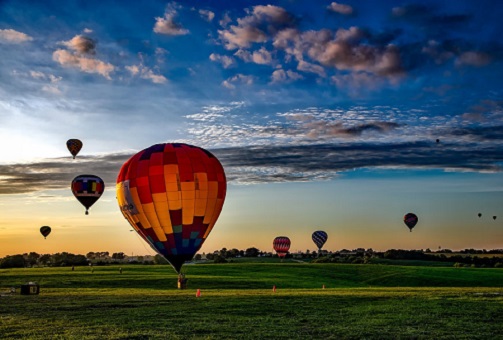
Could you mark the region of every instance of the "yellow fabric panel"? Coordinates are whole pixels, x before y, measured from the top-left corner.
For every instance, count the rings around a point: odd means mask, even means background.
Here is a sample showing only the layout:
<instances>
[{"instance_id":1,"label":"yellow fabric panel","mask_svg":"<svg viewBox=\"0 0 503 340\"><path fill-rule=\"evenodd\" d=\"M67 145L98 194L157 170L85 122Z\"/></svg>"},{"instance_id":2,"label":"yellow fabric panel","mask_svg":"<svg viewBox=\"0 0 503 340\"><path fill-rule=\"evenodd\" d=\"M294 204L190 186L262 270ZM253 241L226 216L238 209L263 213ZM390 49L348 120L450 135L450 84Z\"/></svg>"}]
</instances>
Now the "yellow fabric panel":
<instances>
[{"instance_id":1,"label":"yellow fabric panel","mask_svg":"<svg viewBox=\"0 0 503 340\"><path fill-rule=\"evenodd\" d=\"M202 199L206 200L208 197L208 191L206 190L196 190L196 193L195 198L198 199Z\"/></svg>"},{"instance_id":2,"label":"yellow fabric panel","mask_svg":"<svg viewBox=\"0 0 503 340\"><path fill-rule=\"evenodd\" d=\"M194 175L198 182L198 190L207 190L208 186L207 175L206 173L195 173Z\"/></svg>"},{"instance_id":3,"label":"yellow fabric panel","mask_svg":"<svg viewBox=\"0 0 503 340\"><path fill-rule=\"evenodd\" d=\"M155 228L160 228L160 224L157 218L157 213L154 206L154 203L148 203L143 205L144 214L154 229Z\"/></svg>"},{"instance_id":4,"label":"yellow fabric panel","mask_svg":"<svg viewBox=\"0 0 503 340\"><path fill-rule=\"evenodd\" d=\"M195 198L195 191L193 190L182 190L182 200L194 200Z\"/></svg>"},{"instance_id":5,"label":"yellow fabric panel","mask_svg":"<svg viewBox=\"0 0 503 340\"><path fill-rule=\"evenodd\" d=\"M178 165L176 164L166 164L165 166L164 164L164 169L165 177L168 174L175 174L179 173ZM176 181L176 178L175 179Z\"/></svg>"},{"instance_id":6,"label":"yellow fabric panel","mask_svg":"<svg viewBox=\"0 0 503 340\"><path fill-rule=\"evenodd\" d=\"M167 192L171 192L178 191L178 184L175 180L175 182L165 182L166 190Z\"/></svg>"},{"instance_id":7,"label":"yellow fabric panel","mask_svg":"<svg viewBox=\"0 0 503 340\"><path fill-rule=\"evenodd\" d=\"M209 183L208 181L208 198L215 198L217 197L218 189L218 182L214 181L210 181Z\"/></svg>"},{"instance_id":8,"label":"yellow fabric panel","mask_svg":"<svg viewBox=\"0 0 503 340\"><path fill-rule=\"evenodd\" d=\"M206 211L206 209L207 199L204 199L196 198L195 203L194 215L197 216L204 216Z\"/></svg>"},{"instance_id":9,"label":"yellow fabric panel","mask_svg":"<svg viewBox=\"0 0 503 340\"><path fill-rule=\"evenodd\" d=\"M168 198L166 194L167 193L153 193L152 196L153 201L156 202L168 202Z\"/></svg>"},{"instance_id":10,"label":"yellow fabric panel","mask_svg":"<svg viewBox=\"0 0 503 340\"><path fill-rule=\"evenodd\" d=\"M117 196L116 197L119 205L122 209L122 206L126 204L125 194L121 183L117 183L119 184L116 184L116 192Z\"/></svg>"},{"instance_id":11,"label":"yellow fabric panel","mask_svg":"<svg viewBox=\"0 0 503 340\"><path fill-rule=\"evenodd\" d=\"M149 221L146 217L140 200L138 194L137 189L135 186L134 188L130 188L130 193L132 197L137 210L138 210L139 214L134 216L137 216L144 229L148 229L152 227L152 226Z\"/></svg>"},{"instance_id":12,"label":"yellow fabric panel","mask_svg":"<svg viewBox=\"0 0 503 340\"><path fill-rule=\"evenodd\" d=\"M173 233L172 224L170 219L168 202L166 201L162 201L156 202L154 201L155 210L157 214L157 217L162 228L164 232L164 233L168 234Z\"/></svg>"},{"instance_id":13,"label":"yellow fabric panel","mask_svg":"<svg viewBox=\"0 0 503 340\"><path fill-rule=\"evenodd\" d=\"M191 224L193 223L194 215L194 208L195 204L194 200L182 200L182 224Z\"/></svg>"},{"instance_id":14,"label":"yellow fabric panel","mask_svg":"<svg viewBox=\"0 0 503 340\"><path fill-rule=\"evenodd\" d=\"M159 226L160 227L154 227L153 229L159 241L163 242L167 241L167 239L166 234L165 234L163 229Z\"/></svg>"},{"instance_id":15,"label":"yellow fabric panel","mask_svg":"<svg viewBox=\"0 0 503 340\"><path fill-rule=\"evenodd\" d=\"M181 190L184 191L194 191L195 189L195 183L193 182L182 182L181 185Z\"/></svg>"},{"instance_id":16,"label":"yellow fabric panel","mask_svg":"<svg viewBox=\"0 0 503 340\"><path fill-rule=\"evenodd\" d=\"M206 209L206 213L203 220L203 223L207 224L211 223L215 205L216 203L216 198L212 199L210 197L207 201Z\"/></svg>"},{"instance_id":17,"label":"yellow fabric panel","mask_svg":"<svg viewBox=\"0 0 503 340\"><path fill-rule=\"evenodd\" d=\"M181 192L176 191L178 192L167 192L168 197L168 201L169 209L172 210L178 210L182 208L182 205Z\"/></svg>"}]
</instances>

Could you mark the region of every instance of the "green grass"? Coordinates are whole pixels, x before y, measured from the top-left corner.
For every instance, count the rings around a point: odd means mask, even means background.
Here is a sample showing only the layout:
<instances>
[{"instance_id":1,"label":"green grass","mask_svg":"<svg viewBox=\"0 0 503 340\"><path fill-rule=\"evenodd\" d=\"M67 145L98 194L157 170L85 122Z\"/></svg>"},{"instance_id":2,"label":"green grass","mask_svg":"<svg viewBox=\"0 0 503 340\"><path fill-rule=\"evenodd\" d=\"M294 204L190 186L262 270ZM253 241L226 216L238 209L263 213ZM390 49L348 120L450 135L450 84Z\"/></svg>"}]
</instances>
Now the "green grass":
<instances>
[{"instance_id":1,"label":"green grass","mask_svg":"<svg viewBox=\"0 0 503 340\"><path fill-rule=\"evenodd\" d=\"M176 275L170 266L123 266L123 274L119 275L118 266L96 267L93 274L89 268L40 268L0 270L0 292L6 292L8 287L30 281L38 281L42 288L39 296L6 295L0 297L0 339L181 339L346 339L494 339L503 334L503 269L324 264L284 263L237 263L185 266L189 289L181 291L176 289ZM199 299L194 296L199 287L202 295ZM277 292L272 292L272 285L277 285Z\"/></svg>"}]
</instances>

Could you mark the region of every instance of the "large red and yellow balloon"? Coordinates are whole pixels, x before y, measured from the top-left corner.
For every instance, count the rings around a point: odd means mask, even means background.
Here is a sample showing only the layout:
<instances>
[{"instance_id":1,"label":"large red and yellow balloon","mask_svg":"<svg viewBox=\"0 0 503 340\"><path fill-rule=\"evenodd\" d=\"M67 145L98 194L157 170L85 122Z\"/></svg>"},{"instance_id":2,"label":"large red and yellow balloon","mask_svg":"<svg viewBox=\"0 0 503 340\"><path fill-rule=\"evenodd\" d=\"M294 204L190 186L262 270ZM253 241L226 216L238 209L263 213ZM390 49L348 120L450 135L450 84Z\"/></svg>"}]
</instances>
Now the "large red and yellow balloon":
<instances>
[{"instance_id":1,"label":"large red and yellow balloon","mask_svg":"<svg viewBox=\"0 0 503 340\"><path fill-rule=\"evenodd\" d=\"M124 216L139 235L149 243L154 250L167 259L178 273L185 261L190 260L200 248L215 224L222 209L226 193L226 179L223 167L216 157L206 150L199 147L180 143L155 144L137 153L124 163L119 173L116 186L118 203Z\"/></svg>"}]
</instances>

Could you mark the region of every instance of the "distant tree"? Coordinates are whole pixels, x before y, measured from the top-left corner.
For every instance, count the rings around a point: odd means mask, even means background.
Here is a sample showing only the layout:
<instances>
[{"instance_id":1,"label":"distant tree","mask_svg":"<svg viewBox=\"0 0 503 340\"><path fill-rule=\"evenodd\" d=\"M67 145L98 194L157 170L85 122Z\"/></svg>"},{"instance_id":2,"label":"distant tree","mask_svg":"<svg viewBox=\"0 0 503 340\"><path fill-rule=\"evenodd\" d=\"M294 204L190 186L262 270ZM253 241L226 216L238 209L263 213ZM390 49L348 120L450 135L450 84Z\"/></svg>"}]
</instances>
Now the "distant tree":
<instances>
[{"instance_id":1,"label":"distant tree","mask_svg":"<svg viewBox=\"0 0 503 340\"><path fill-rule=\"evenodd\" d=\"M245 256L248 257L257 257L259 254L259 249L258 249L254 247L250 247L252 248L247 248L245 252Z\"/></svg>"},{"instance_id":2,"label":"distant tree","mask_svg":"<svg viewBox=\"0 0 503 340\"><path fill-rule=\"evenodd\" d=\"M230 257L234 258L240 255L239 250L235 248L232 249L227 252L228 257Z\"/></svg>"},{"instance_id":3,"label":"distant tree","mask_svg":"<svg viewBox=\"0 0 503 340\"><path fill-rule=\"evenodd\" d=\"M26 266L26 262L24 256L22 255L13 255L11 256L7 256L0 261L0 268L22 268Z\"/></svg>"},{"instance_id":4,"label":"distant tree","mask_svg":"<svg viewBox=\"0 0 503 340\"><path fill-rule=\"evenodd\" d=\"M202 257L201 254L197 254L194 256L194 260L199 261L203 258Z\"/></svg>"},{"instance_id":5,"label":"distant tree","mask_svg":"<svg viewBox=\"0 0 503 340\"><path fill-rule=\"evenodd\" d=\"M215 255L213 253L210 253L206 254L206 256L207 260L211 260L210 261L214 259Z\"/></svg>"},{"instance_id":6,"label":"distant tree","mask_svg":"<svg viewBox=\"0 0 503 340\"><path fill-rule=\"evenodd\" d=\"M221 249L218 253L218 255L224 258L230 257L229 256L227 249L227 247L226 249L225 247Z\"/></svg>"},{"instance_id":7,"label":"distant tree","mask_svg":"<svg viewBox=\"0 0 503 340\"><path fill-rule=\"evenodd\" d=\"M116 260L123 260L125 258L125 254L122 252L117 252L119 253L114 253L112 254L112 258Z\"/></svg>"},{"instance_id":8,"label":"distant tree","mask_svg":"<svg viewBox=\"0 0 503 340\"><path fill-rule=\"evenodd\" d=\"M90 260L93 260L95 258L96 254L93 252L89 252L86 254L86 258Z\"/></svg>"},{"instance_id":9,"label":"distant tree","mask_svg":"<svg viewBox=\"0 0 503 340\"><path fill-rule=\"evenodd\" d=\"M214 263L227 263L228 261L223 257L219 255L215 255L214 259Z\"/></svg>"}]
</instances>

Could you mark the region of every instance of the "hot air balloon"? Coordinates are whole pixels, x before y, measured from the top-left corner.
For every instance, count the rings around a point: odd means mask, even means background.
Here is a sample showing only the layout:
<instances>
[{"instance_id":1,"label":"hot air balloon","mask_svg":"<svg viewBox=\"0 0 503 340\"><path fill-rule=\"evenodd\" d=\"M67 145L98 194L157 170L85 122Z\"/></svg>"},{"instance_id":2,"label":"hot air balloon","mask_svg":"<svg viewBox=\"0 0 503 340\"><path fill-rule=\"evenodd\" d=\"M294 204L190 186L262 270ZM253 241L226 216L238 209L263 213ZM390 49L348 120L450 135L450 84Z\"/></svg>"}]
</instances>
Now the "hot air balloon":
<instances>
[{"instance_id":1,"label":"hot air balloon","mask_svg":"<svg viewBox=\"0 0 503 340\"><path fill-rule=\"evenodd\" d=\"M41 233L43 237L44 235L44 240L51 232L51 227L47 226L42 226L40 229L40 233Z\"/></svg>"},{"instance_id":2,"label":"hot air balloon","mask_svg":"<svg viewBox=\"0 0 503 340\"><path fill-rule=\"evenodd\" d=\"M496 220L497 216L493 216L493 220Z\"/></svg>"},{"instance_id":3,"label":"hot air balloon","mask_svg":"<svg viewBox=\"0 0 503 340\"><path fill-rule=\"evenodd\" d=\"M478 213L478 214L479 219L482 215L481 213Z\"/></svg>"},{"instance_id":4,"label":"hot air balloon","mask_svg":"<svg viewBox=\"0 0 503 340\"><path fill-rule=\"evenodd\" d=\"M312 235L312 239L318 248L318 249L320 252L322 248L326 241L327 241L328 237L327 233L324 231L315 231Z\"/></svg>"},{"instance_id":5,"label":"hot air balloon","mask_svg":"<svg viewBox=\"0 0 503 340\"><path fill-rule=\"evenodd\" d=\"M91 206L99 199L104 191L105 185L103 181L100 177L93 175L79 175L72 180L71 187L72 191L74 195L79 201L86 209L85 215L88 215L88 211Z\"/></svg>"},{"instance_id":6,"label":"hot air balloon","mask_svg":"<svg viewBox=\"0 0 503 340\"><path fill-rule=\"evenodd\" d=\"M411 213L407 213L404 217L404 222L410 230L411 233L412 231L412 230L417 223L418 222L418 218L415 214Z\"/></svg>"},{"instance_id":7,"label":"hot air balloon","mask_svg":"<svg viewBox=\"0 0 503 340\"><path fill-rule=\"evenodd\" d=\"M122 213L134 229L153 249L170 263L179 275L184 262L190 260L201 247L216 223L222 209L226 194L226 178L224 170L218 159L205 149L191 145L179 143L155 144L137 153L124 163L118 175L116 189L118 203Z\"/></svg>"},{"instance_id":8,"label":"hot air balloon","mask_svg":"<svg viewBox=\"0 0 503 340\"><path fill-rule=\"evenodd\" d=\"M277 253L280 258L284 258L288 252L288 251L290 247L291 243L289 238L284 236L279 236L274 239L273 243L273 247L274 249Z\"/></svg>"},{"instance_id":9,"label":"hot air balloon","mask_svg":"<svg viewBox=\"0 0 503 340\"><path fill-rule=\"evenodd\" d=\"M72 155L74 159L81 149L83 145L83 143L78 139L69 139L66 143L68 149Z\"/></svg>"}]
</instances>

